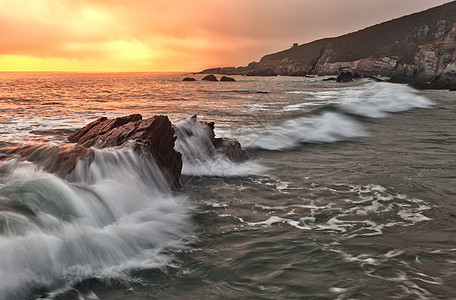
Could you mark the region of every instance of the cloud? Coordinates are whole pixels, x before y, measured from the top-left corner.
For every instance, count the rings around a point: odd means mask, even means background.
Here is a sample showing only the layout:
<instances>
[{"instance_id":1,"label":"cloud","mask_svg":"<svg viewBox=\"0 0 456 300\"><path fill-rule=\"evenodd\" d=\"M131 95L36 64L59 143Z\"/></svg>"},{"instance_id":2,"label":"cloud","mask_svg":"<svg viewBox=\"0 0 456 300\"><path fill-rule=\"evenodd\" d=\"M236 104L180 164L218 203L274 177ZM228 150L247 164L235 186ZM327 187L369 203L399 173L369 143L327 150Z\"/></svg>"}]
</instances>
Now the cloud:
<instances>
[{"instance_id":1,"label":"cloud","mask_svg":"<svg viewBox=\"0 0 456 300\"><path fill-rule=\"evenodd\" d=\"M215 1L203 0L182 1L175 0L0 0L0 55L19 56L56 61L67 61L82 65L97 61L97 65L123 66L122 71L137 68L152 70L193 70L220 65L244 65L268 53L286 48L294 42L302 43L329 36L335 36L446 2L435 0L422 1L412 0L393 1L389 0L354 0L350 1L328 0L315 1L305 0L219 0Z\"/></svg>"}]
</instances>

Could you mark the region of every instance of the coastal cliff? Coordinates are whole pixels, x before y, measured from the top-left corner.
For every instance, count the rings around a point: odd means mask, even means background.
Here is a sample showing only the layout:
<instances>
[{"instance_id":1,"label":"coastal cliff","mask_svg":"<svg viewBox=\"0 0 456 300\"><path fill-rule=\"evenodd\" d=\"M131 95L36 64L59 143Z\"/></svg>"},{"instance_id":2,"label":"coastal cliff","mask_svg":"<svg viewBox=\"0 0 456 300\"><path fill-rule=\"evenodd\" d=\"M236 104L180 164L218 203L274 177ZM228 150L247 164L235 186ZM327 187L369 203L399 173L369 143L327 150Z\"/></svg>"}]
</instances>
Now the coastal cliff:
<instances>
[{"instance_id":1,"label":"coastal cliff","mask_svg":"<svg viewBox=\"0 0 456 300\"><path fill-rule=\"evenodd\" d=\"M372 26L362 30L337 37L323 39L301 45L294 45L289 49L264 56L259 62L252 62L248 66L236 68L232 67L216 68L205 70L201 73L214 73L230 75L265 76L285 75L292 76L319 75L336 75L343 71L357 72L364 76L378 75L391 77L392 82L412 83L444 88L456 84L456 1L454 1L431 9Z\"/></svg>"}]
</instances>

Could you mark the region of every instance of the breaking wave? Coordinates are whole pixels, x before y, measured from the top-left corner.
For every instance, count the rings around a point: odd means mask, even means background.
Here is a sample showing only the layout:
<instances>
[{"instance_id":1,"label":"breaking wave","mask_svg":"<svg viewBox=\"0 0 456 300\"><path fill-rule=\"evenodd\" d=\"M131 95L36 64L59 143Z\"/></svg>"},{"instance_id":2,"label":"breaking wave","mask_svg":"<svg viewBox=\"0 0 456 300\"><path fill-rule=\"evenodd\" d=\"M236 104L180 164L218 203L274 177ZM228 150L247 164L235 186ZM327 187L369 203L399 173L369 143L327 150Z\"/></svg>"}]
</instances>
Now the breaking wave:
<instances>
[{"instance_id":1,"label":"breaking wave","mask_svg":"<svg viewBox=\"0 0 456 300\"><path fill-rule=\"evenodd\" d=\"M154 162L142 159L130 150L95 150L94 162L82 161L66 180L45 172L31 163L12 160L3 162L0 166L0 254L0 299L22 299L38 295L45 295L53 290L71 286L87 278L102 278L129 279L129 271L136 269L159 268L172 264L174 251L185 248L191 238L193 229L191 219L193 208L186 197L173 195Z\"/></svg>"},{"instance_id":2,"label":"breaking wave","mask_svg":"<svg viewBox=\"0 0 456 300\"><path fill-rule=\"evenodd\" d=\"M175 149L181 153L183 162L182 175L212 176L228 176L226 177L238 176L259 175L267 169L254 161L234 162L216 149L213 143L214 134L211 128L197 121L196 116L175 121L173 124L176 129L177 138L176 142Z\"/></svg>"},{"instance_id":3,"label":"breaking wave","mask_svg":"<svg viewBox=\"0 0 456 300\"><path fill-rule=\"evenodd\" d=\"M401 112L417 108L430 108L433 103L413 89L407 86L397 84L371 82L360 85L331 92L329 101L327 92L314 92L313 96L318 99L322 97L326 100L325 104L314 111L313 115L291 119L275 125L269 125L251 130L242 130L237 136L244 147L271 150L284 150L299 146L302 143L329 143L347 140L367 135L360 121L353 117L353 115L369 118L386 118L392 113ZM312 102L288 105L282 111L295 111L301 109L305 111L305 107L314 106Z\"/></svg>"}]
</instances>

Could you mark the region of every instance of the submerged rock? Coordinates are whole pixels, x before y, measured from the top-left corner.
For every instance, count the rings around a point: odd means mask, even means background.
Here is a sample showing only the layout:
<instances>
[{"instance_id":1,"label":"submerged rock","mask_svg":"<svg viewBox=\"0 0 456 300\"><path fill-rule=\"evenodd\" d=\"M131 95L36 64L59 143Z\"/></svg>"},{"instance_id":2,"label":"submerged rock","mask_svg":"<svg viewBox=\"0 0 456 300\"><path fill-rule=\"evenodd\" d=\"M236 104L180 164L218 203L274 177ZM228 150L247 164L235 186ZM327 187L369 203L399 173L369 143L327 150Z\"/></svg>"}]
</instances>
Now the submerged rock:
<instances>
[{"instance_id":1,"label":"submerged rock","mask_svg":"<svg viewBox=\"0 0 456 300\"><path fill-rule=\"evenodd\" d=\"M208 75L206 76L201 80L208 81L218 81L216 77L217 76L210 74L212 75Z\"/></svg>"}]
</instances>

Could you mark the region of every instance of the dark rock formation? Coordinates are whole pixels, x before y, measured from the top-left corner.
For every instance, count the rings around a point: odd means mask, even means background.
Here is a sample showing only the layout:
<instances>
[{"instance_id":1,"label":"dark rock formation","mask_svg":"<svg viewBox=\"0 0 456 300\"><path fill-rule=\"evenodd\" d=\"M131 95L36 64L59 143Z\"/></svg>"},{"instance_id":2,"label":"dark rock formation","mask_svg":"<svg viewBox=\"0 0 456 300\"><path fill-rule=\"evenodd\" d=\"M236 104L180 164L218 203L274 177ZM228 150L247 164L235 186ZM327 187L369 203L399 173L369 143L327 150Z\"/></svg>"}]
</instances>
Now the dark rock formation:
<instances>
[{"instance_id":1,"label":"dark rock formation","mask_svg":"<svg viewBox=\"0 0 456 300\"><path fill-rule=\"evenodd\" d=\"M154 116L148 119L143 120L141 115L135 114L129 116L113 119L101 118L87 125L68 138L71 143L77 143L77 146L101 148L105 148L126 145L128 141L130 147L133 147L135 151L142 155L151 155L163 173L166 179L174 186L178 185L182 167L181 154L174 150L175 137L173 127L167 116Z\"/></svg>"},{"instance_id":2,"label":"dark rock formation","mask_svg":"<svg viewBox=\"0 0 456 300\"><path fill-rule=\"evenodd\" d=\"M340 83L341 82L351 82L353 81L353 77L351 73L352 72L342 72L336 79L336 81Z\"/></svg>"},{"instance_id":3,"label":"dark rock formation","mask_svg":"<svg viewBox=\"0 0 456 300\"><path fill-rule=\"evenodd\" d=\"M176 121L173 125L178 137L178 141L181 145L182 151L184 158L187 156L187 160L191 160L193 157L197 157L201 160L214 158L217 153L222 155L234 162L242 162L248 160L248 155L241 145L236 139L224 138L215 138L215 126L214 122L210 122L198 121L197 115L193 115L193 116ZM192 141L189 139L197 137Z\"/></svg>"},{"instance_id":4,"label":"dark rock formation","mask_svg":"<svg viewBox=\"0 0 456 300\"><path fill-rule=\"evenodd\" d=\"M76 145L69 144L62 146L38 146L34 145L21 147L7 151L6 156L19 155L24 159L33 162L48 172L53 173L63 178L74 170L79 160L93 159L93 148L126 147L131 148L140 155L153 158L165 177L171 186L178 187L182 166L181 154L174 150L175 139L174 130L167 116L155 116L144 121L139 113L127 116L113 119L100 118L90 123L70 136L68 140Z\"/></svg>"},{"instance_id":5,"label":"dark rock formation","mask_svg":"<svg viewBox=\"0 0 456 300\"><path fill-rule=\"evenodd\" d=\"M215 147L219 153L221 153L231 160L235 162L242 162L248 160L248 156L244 149L242 148L240 143L236 139L226 138L214 138L213 142Z\"/></svg>"},{"instance_id":6,"label":"dark rock formation","mask_svg":"<svg viewBox=\"0 0 456 300\"><path fill-rule=\"evenodd\" d=\"M221 81L232 81L230 82L236 81L234 78L225 76L222 76L220 80Z\"/></svg>"},{"instance_id":7,"label":"dark rock formation","mask_svg":"<svg viewBox=\"0 0 456 300\"><path fill-rule=\"evenodd\" d=\"M67 138L72 143L83 144L88 141L104 134L110 131L115 128L131 122L142 120L142 116L139 114L133 114L128 116L111 119L107 119L106 117L102 117L90 123ZM83 145L88 147L92 145L90 145Z\"/></svg>"},{"instance_id":8,"label":"dark rock formation","mask_svg":"<svg viewBox=\"0 0 456 300\"><path fill-rule=\"evenodd\" d=\"M212 75L208 75L206 76L201 80L208 81L218 81L216 77L217 76L215 76L211 74Z\"/></svg>"},{"instance_id":9,"label":"dark rock formation","mask_svg":"<svg viewBox=\"0 0 456 300\"><path fill-rule=\"evenodd\" d=\"M322 81L337 81L337 78L335 77L329 77L331 78L322 79Z\"/></svg>"},{"instance_id":10,"label":"dark rock formation","mask_svg":"<svg viewBox=\"0 0 456 300\"><path fill-rule=\"evenodd\" d=\"M110 120L104 117L95 120L68 137L69 142L77 144L69 144L61 146L40 146L32 145L7 150L1 153L0 159L4 159L13 155L19 155L23 159L33 162L48 172L53 173L63 178L73 171L80 160L92 160L94 156L94 148L127 147L145 158L153 158L165 177L172 187L178 187L182 168L182 155L175 150L176 135L174 130L192 130L193 127L186 127L178 128L170 122L167 116L158 115L144 120L139 113ZM208 137L208 144L213 144L212 152L216 151L224 155L229 159L236 162L246 161L248 157L237 140L226 138L215 138L214 130L215 126L214 122L198 122L195 115L188 119L202 125L203 134ZM192 136L194 132L185 132L185 136Z\"/></svg>"},{"instance_id":11,"label":"dark rock formation","mask_svg":"<svg viewBox=\"0 0 456 300\"><path fill-rule=\"evenodd\" d=\"M196 79L195 78L187 77L182 80L184 81L196 81Z\"/></svg>"},{"instance_id":12,"label":"dark rock formation","mask_svg":"<svg viewBox=\"0 0 456 300\"><path fill-rule=\"evenodd\" d=\"M428 83L435 81L434 87L450 88L455 84L456 68L456 1L452 1L441 6L369 27L365 29L334 38L323 39L264 56L259 62L254 62L245 67L231 68L219 68L211 69L212 73L231 75L255 75L259 76L288 75L302 76L311 74L324 75L338 75L341 69L355 71L364 76L378 76L393 77L393 82L421 82Z\"/></svg>"},{"instance_id":13,"label":"dark rock formation","mask_svg":"<svg viewBox=\"0 0 456 300\"><path fill-rule=\"evenodd\" d=\"M430 80L426 80L418 78L413 76L411 77L404 74L398 74L392 77L391 77L389 81L395 83L406 83L413 87L417 89L447 89L451 90L456 88L456 75L449 74L441 75L436 76Z\"/></svg>"},{"instance_id":14,"label":"dark rock formation","mask_svg":"<svg viewBox=\"0 0 456 300\"><path fill-rule=\"evenodd\" d=\"M437 79L430 82L414 81L410 82L410 86L411 86L417 89L439 89L437 90L443 89L447 89L453 92L456 88L456 80L450 81L446 81L441 79Z\"/></svg>"},{"instance_id":15,"label":"dark rock formation","mask_svg":"<svg viewBox=\"0 0 456 300\"><path fill-rule=\"evenodd\" d=\"M215 130L215 122L205 122L201 121L200 123L206 128L209 133L209 135L216 150L220 153L224 155L231 160L235 162L242 162L248 160L248 156L246 152L242 147L240 143L236 139L226 138L224 137L220 138L216 138L214 130ZM194 117L196 121L196 115L191 117Z\"/></svg>"}]
</instances>

